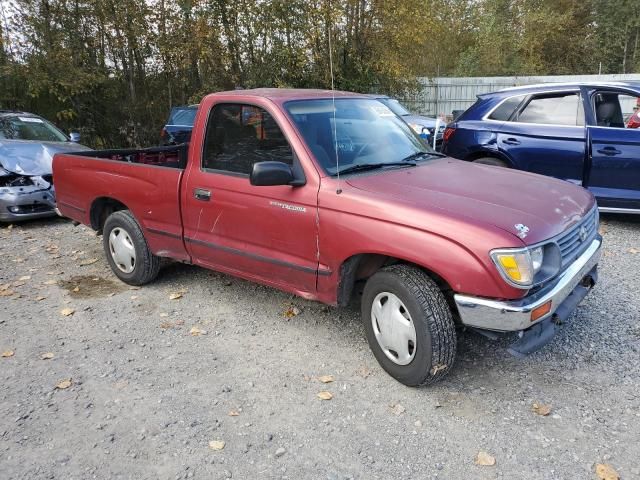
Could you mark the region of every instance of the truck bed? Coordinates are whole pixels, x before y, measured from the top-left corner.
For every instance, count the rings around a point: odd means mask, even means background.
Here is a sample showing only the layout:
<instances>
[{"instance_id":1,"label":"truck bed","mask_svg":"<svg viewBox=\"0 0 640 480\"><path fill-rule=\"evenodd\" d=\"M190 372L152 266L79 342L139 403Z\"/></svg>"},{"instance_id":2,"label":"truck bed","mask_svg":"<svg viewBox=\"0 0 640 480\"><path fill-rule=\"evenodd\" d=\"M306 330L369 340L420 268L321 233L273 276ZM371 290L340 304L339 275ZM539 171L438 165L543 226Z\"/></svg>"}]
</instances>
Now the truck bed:
<instances>
[{"instance_id":1,"label":"truck bed","mask_svg":"<svg viewBox=\"0 0 640 480\"><path fill-rule=\"evenodd\" d=\"M62 215L99 230L104 219L96 217L94 213L103 202L115 202L132 212L141 225L150 248L156 255L188 260L182 237L183 230L180 208L180 188L187 157L187 144L175 146L139 149L100 150L56 155L53 162L54 185L57 191L57 207Z\"/></svg>"}]
</instances>

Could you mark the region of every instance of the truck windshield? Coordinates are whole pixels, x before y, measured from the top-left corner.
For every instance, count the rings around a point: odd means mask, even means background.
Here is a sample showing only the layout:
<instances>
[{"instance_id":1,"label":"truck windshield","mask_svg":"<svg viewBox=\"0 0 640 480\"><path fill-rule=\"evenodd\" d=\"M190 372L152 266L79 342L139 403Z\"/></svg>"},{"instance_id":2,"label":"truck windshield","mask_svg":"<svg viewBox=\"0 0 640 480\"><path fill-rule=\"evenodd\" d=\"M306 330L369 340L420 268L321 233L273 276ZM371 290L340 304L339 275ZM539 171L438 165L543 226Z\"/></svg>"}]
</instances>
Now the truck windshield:
<instances>
[{"instance_id":1,"label":"truck windshield","mask_svg":"<svg viewBox=\"0 0 640 480\"><path fill-rule=\"evenodd\" d=\"M424 159L439 156L419 139L406 123L385 105L374 99L352 98L350 99L335 99L335 114L333 100L327 99L291 101L285 104L286 109L320 165L328 174L332 175L356 165L360 167L364 165L395 165L408 159Z\"/></svg>"},{"instance_id":2,"label":"truck windshield","mask_svg":"<svg viewBox=\"0 0 640 480\"><path fill-rule=\"evenodd\" d=\"M38 117L20 116L11 116L9 117L0 118L0 139L41 141L65 142L69 140L63 133L50 123L43 119Z\"/></svg>"}]
</instances>

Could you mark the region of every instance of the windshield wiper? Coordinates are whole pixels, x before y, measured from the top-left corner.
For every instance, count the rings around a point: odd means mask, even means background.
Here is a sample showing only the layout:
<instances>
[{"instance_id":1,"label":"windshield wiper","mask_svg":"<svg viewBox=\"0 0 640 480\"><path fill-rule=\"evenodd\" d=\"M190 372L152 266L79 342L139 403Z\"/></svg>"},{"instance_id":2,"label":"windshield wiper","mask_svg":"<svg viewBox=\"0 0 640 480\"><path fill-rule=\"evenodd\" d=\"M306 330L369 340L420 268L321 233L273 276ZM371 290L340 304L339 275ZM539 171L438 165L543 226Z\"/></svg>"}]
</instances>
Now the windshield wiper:
<instances>
[{"instance_id":1,"label":"windshield wiper","mask_svg":"<svg viewBox=\"0 0 640 480\"><path fill-rule=\"evenodd\" d=\"M351 173L357 172L377 169L390 166L416 166L416 162L411 162L410 159L397 162L376 163L372 164L358 164L343 168L336 173L341 175Z\"/></svg>"},{"instance_id":2,"label":"windshield wiper","mask_svg":"<svg viewBox=\"0 0 640 480\"><path fill-rule=\"evenodd\" d=\"M435 152L428 152L420 151L409 155L402 160L403 162L406 161L412 161L424 156L431 157L446 157L446 155L441 153Z\"/></svg>"}]
</instances>

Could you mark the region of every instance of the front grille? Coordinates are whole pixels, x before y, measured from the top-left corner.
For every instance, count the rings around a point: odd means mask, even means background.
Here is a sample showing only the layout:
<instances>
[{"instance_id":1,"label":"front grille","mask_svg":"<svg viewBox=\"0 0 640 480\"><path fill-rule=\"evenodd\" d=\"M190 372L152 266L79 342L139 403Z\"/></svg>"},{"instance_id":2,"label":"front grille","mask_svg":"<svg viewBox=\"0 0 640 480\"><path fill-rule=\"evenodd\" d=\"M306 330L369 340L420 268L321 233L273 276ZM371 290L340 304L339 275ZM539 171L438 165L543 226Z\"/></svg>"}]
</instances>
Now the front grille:
<instances>
[{"instance_id":1,"label":"front grille","mask_svg":"<svg viewBox=\"0 0 640 480\"><path fill-rule=\"evenodd\" d=\"M563 269L581 255L588 247L593 239L597 235L598 225L598 210L595 206L580 222L558 237L556 241L560 249Z\"/></svg>"}]
</instances>

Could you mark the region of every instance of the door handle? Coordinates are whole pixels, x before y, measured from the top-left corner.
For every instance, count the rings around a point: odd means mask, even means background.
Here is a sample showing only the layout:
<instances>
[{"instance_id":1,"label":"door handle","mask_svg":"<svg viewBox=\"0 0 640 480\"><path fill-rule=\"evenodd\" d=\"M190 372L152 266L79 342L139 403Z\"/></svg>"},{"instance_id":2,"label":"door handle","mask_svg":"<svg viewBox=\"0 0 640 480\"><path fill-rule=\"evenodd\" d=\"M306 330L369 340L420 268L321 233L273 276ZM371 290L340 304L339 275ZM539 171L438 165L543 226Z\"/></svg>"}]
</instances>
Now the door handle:
<instances>
[{"instance_id":1,"label":"door handle","mask_svg":"<svg viewBox=\"0 0 640 480\"><path fill-rule=\"evenodd\" d=\"M521 142L515 138L509 137L511 138L504 139L503 138L502 143L509 145L519 145Z\"/></svg>"},{"instance_id":2,"label":"door handle","mask_svg":"<svg viewBox=\"0 0 640 480\"><path fill-rule=\"evenodd\" d=\"M597 152L603 155L612 156L621 154L622 152L614 147L604 147L604 148L597 150Z\"/></svg>"},{"instance_id":3,"label":"door handle","mask_svg":"<svg viewBox=\"0 0 640 480\"><path fill-rule=\"evenodd\" d=\"M194 197L198 200L205 201L209 201L211 197L211 192L208 190L200 188L194 188L193 193Z\"/></svg>"}]
</instances>

